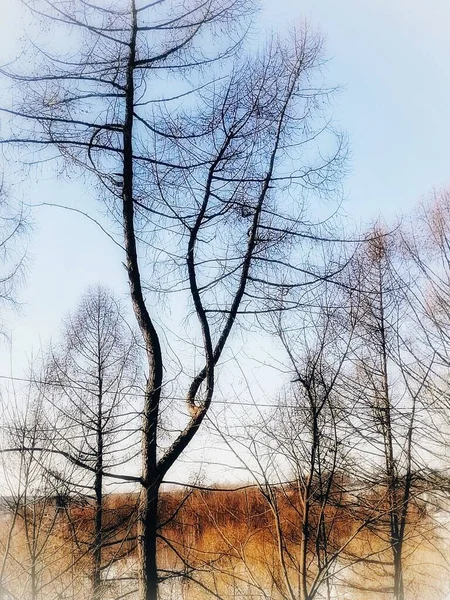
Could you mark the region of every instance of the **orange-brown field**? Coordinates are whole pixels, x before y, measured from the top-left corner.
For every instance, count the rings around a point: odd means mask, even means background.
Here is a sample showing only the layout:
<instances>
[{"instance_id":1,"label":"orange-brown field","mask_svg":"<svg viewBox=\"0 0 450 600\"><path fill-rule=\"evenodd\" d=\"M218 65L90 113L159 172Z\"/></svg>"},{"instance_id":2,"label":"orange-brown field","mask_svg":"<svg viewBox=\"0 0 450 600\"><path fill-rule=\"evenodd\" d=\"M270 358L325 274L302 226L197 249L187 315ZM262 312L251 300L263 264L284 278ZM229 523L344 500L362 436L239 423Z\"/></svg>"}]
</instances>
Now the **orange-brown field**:
<instances>
[{"instance_id":1,"label":"orange-brown field","mask_svg":"<svg viewBox=\"0 0 450 600\"><path fill-rule=\"evenodd\" d=\"M383 513L384 497L380 491L366 495L363 509L353 501L354 497L341 495L324 507L317 498L310 506L308 527L304 527L303 513L296 488L276 489L271 504L255 487L238 491L210 490L170 490L162 493L160 515L159 565L163 579L162 598L206 599L211 598L290 598L289 589L300 599L303 548L305 552L306 583L315 598L386 600L392 597L392 559L389 543L387 516ZM71 501L56 508L54 500L32 502L4 512L1 522L1 552L0 557L2 598L33 599L89 598L92 567L93 507L87 502ZM105 497L103 521L104 525L103 574L105 598L133 597L137 584L138 553L136 540L139 497L135 494L116 494ZM406 599L443 600L448 592L444 536L436 519L417 501L410 510L404 551Z\"/></svg>"}]
</instances>

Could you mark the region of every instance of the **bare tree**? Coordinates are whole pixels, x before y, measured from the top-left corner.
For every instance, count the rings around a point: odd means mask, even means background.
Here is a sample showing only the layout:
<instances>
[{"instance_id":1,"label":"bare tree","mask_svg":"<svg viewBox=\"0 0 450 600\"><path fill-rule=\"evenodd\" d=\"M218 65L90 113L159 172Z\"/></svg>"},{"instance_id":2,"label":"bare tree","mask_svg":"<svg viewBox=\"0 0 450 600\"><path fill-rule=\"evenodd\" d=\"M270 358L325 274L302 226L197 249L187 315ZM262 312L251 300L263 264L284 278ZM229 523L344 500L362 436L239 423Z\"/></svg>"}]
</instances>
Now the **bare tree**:
<instances>
[{"instance_id":1,"label":"bare tree","mask_svg":"<svg viewBox=\"0 0 450 600\"><path fill-rule=\"evenodd\" d=\"M55 500L60 490L59 480L54 478L54 457L52 453L43 451L42 447L46 429L46 418L41 397L34 395L30 385L24 402L12 409L10 401L5 412L11 416L10 421L5 420L2 449L4 462L2 474L6 484L6 493L3 500L9 519L2 524L8 528L2 537L0 580L0 597L5 599L26 598L33 600L43 597L58 597L59 592L73 588L74 582L70 575L72 558L63 540L58 535L58 512L55 508Z\"/></svg>"},{"instance_id":2,"label":"bare tree","mask_svg":"<svg viewBox=\"0 0 450 600\"><path fill-rule=\"evenodd\" d=\"M405 598L405 563L426 537L430 523L424 518L423 492L431 487L427 478L430 472L425 434L428 428L430 378L435 365L433 347L425 356L417 339L418 315L414 296L417 292L399 248L399 238L374 229L333 283L323 287L311 303L309 321L302 312L302 329L297 328L291 314L282 313L276 328L289 358L292 375L298 386L296 393L282 398L277 419L263 420L252 433L250 427L237 439L253 453L253 465L242 459L257 479L272 511L279 552L279 568L272 567L272 575L281 598L330 597L333 583L368 593L393 593L396 598ZM292 518L287 516L286 504L296 511L301 533L291 533ZM344 521L347 535L332 535ZM358 569L366 570L365 581L359 582ZM366 575L371 569L375 573L374 580ZM291 470L287 474L283 462L288 464Z\"/></svg>"},{"instance_id":3,"label":"bare tree","mask_svg":"<svg viewBox=\"0 0 450 600\"><path fill-rule=\"evenodd\" d=\"M426 469L422 469L424 484L433 501L440 510L447 510L448 476L448 464L444 457L448 439L449 377L450 357L449 353L450 283L449 227L450 217L450 193L445 189L434 193L420 203L418 208L405 223L401 232L401 244L406 257L411 263L415 278L414 295L411 304L411 309L416 315L416 334L418 350L415 363L430 365L431 375L428 379L426 402L429 417L426 424L422 424L421 430L423 435L421 446L422 453L428 457Z\"/></svg>"},{"instance_id":4,"label":"bare tree","mask_svg":"<svg viewBox=\"0 0 450 600\"><path fill-rule=\"evenodd\" d=\"M108 571L115 562L123 559L136 545L135 541L130 545L137 510L123 510L104 502L105 482L127 481L127 475L120 475L116 470L124 470L139 454L139 416L136 399L143 394L139 385L140 349L122 314L120 305L105 288L97 287L89 290L82 299L76 312L66 319L61 342L51 348L38 375L34 374L30 382L38 401L38 410L33 421L32 438L26 421L7 442L1 452L30 458L27 474L33 466L34 479L23 483L23 494L29 499L33 487L52 483L52 494L46 497L39 493L36 506L46 515L50 511L54 515L53 526L57 520L57 531L72 555L71 563L78 566L77 571L80 582L85 575L80 576L83 564L92 584L92 597L101 598L105 586L113 587L114 581L107 578ZM38 545L44 543L45 536L41 529L31 539ZM48 511L48 502L54 503L54 510ZM104 547L108 547L107 560L104 556ZM64 580L65 566L59 577Z\"/></svg>"},{"instance_id":5,"label":"bare tree","mask_svg":"<svg viewBox=\"0 0 450 600\"><path fill-rule=\"evenodd\" d=\"M355 369L347 382L349 393L357 399L359 405L354 423L355 428L362 436L362 443L367 446L367 466L366 477L378 491L385 507L380 513L380 533L383 528L383 512L388 518L389 545L393 562L393 592L396 599L403 600L405 596L404 567L407 532L411 508L415 506L415 490L421 490L419 474L423 468L416 436L418 425L427 421L423 409L432 363L420 360L414 333L417 329L416 313L412 309L411 300L415 292L406 264L399 251L399 237L376 228L369 233L367 242L356 255L351 268L354 285L351 295L352 304L357 298L357 341L352 352Z\"/></svg>"},{"instance_id":6,"label":"bare tree","mask_svg":"<svg viewBox=\"0 0 450 600\"><path fill-rule=\"evenodd\" d=\"M113 481L121 479L117 469L126 471L126 465L139 454L138 434L139 424L136 396L143 394L139 386L140 354L135 338L123 318L120 305L104 287L91 288L83 297L75 313L66 319L62 340L59 346L52 349L45 367L45 377L41 390L55 426L51 436L50 449L68 461L74 468L71 473L71 479L63 482L71 496L84 498L92 492L94 497L93 534L87 533L88 540L78 540L92 556L92 594L94 599L102 598L102 574L113 561L111 556L107 565L102 558L103 545L116 543L117 547L128 546L122 539L115 539L119 523L112 527L112 515L107 515L108 528L105 524L104 478L116 471Z\"/></svg>"},{"instance_id":7,"label":"bare tree","mask_svg":"<svg viewBox=\"0 0 450 600\"><path fill-rule=\"evenodd\" d=\"M339 288L334 288L332 292L325 287L321 292L320 307L313 309L309 320L299 335L293 337L293 330L283 324L283 313L278 324L278 332L290 364L297 387L290 403L292 408L278 410L280 425L271 433L279 439L282 431L281 453L291 465L299 497L298 509L301 520L300 558L296 570L299 574L300 586L300 597L304 600L311 600L321 593L321 588L326 587L325 597L330 598L336 561L342 561L345 554L361 527L354 528L355 515L350 515L346 504L350 492L347 481L349 469L348 428L347 412L349 408L342 399L342 372L346 367L356 321L344 306ZM348 538L344 540L336 532L346 519L351 524Z\"/></svg>"},{"instance_id":8,"label":"bare tree","mask_svg":"<svg viewBox=\"0 0 450 600\"><path fill-rule=\"evenodd\" d=\"M337 589L342 590L346 584L346 572L359 561L372 559L372 553L360 543L368 526L378 518L379 512L375 507L366 513L358 509L357 492L361 484L354 475L355 439L350 416L355 409L346 393L346 383L351 360L356 323L356 307L349 307L341 287L334 283L322 285L309 309L298 313L299 321L290 313L279 312L272 320L286 358L286 364L278 358L281 372L291 380L288 390L280 398L279 405L269 417L262 417L253 430L249 428L229 443L231 450L237 446L249 447L253 460L247 461L244 453L236 451L242 463L255 478L272 516L272 532L276 549L274 563L269 566L272 556L268 555L267 561L276 596L287 600L323 598L331 598ZM341 274L341 285L349 277Z\"/></svg>"},{"instance_id":9,"label":"bare tree","mask_svg":"<svg viewBox=\"0 0 450 600\"><path fill-rule=\"evenodd\" d=\"M296 306L299 299L287 297L296 286L314 282L329 274L316 272L306 250L319 234L306 218L307 198L334 191L343 154L342 139L326 159L315 151L319 132L334 133L316 121L324 93L315 80L321 60L321 41L305 29L297 32L286 44L274 37L261 52L245 53L242 41L250 5L242 0L195 2L119 2L112 4L45 0L25 2L34 17L53 29L61 27L57 40L72 36L71 48L43 49L37 41L39 69L30 74L21 63L20 70L2 69L3 75L18 84L23 100L1 110L10 116L11 135L2 137L2 145L30 147L48 160L50 149L95 177L122 232L130 295L148 361L148 377L143 400L142 475L134 479L143 486L140 515L141 595L144 600L154 600L157 595L157 523L159 489L167 473L188 446L204 420L215 394L216 370L239 314L255 315L283 292L286 305ZM199 347L193 362L174 357L161 334L171 328L157 325L161 315L151 298L154 291L168 301L171 293L188 294L187 316L193 312L199 325L192 344ZM185 398L187 418L166 446L161 448L160 411L163 399L171 400L171 389ZM153 267L146 277L144 252ZM182 76L189 74L191 86Z\"/></svg>"}]
</instances>

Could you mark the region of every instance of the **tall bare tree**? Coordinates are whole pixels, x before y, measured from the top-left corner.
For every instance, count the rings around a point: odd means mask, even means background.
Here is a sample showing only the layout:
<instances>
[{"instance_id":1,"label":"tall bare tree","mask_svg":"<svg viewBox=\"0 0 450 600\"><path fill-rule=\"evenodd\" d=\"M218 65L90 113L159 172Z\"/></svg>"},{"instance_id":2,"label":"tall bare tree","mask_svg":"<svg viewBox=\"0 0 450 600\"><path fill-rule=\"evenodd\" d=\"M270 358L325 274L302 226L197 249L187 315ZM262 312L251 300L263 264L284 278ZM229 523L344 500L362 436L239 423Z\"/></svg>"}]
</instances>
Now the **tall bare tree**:
<instances>
[{"instance_id":1,"label":"tall bare tree","mask_svg":"<svg viewBox=\"0 0 450 600\"><path fill-rule=\"evenodd\" d=\"M52 41L45 48L41 39L34 44L36 71L29 73L23 61L17 70L2 69L3 75L18 86L23 100L1 110L10 117L10 134L2 138L2 145L31 148L47 159L56 148L61 157L96 179L113 217L121 227L130 295L149 365L143 404L142 447L142 475L135 480L142 485L140 517L141 599L154 600L157 596L157 523L159 490L166 474L195 436L211 405L216 383L216 370L238 316L266 310L268 301L283 292L286 304L296 305L298 300L288 297L293 285L318 279L306 249L318 234L306 216L307 198L334 191L344 150L340 138L327 158L316 151L318 132L335 134L316 120L324 92L316 79L321 61L321 40L302 28L287 43L274 38L259 52L245 52L243 38L252 6L243 0L214 0L188 3L175 1L96 3L80 1L26 0L33 17L52 29ZM198 327L191 342L201 345L194 362L182 358L180 370L164 340L160 317L152 292L167 300L176 291L188 295L188 314L195 313ZM169 385L185 398L187 418L167 445L161 448L160 427L161 402L171 397ZM147 259L153 265L149 273L144 269ZM63 46L70 33L70 47Z\"/></svg>"},{"instance_id":2,"label":"tall bare tree","mask_svg":"<svg viewBox=\"0 0 450 600\"><path fill-rule=\"evenodd\" d=\"M358 401L359 408L356 412L355 429L363 434L362 444L370 446L374 455L368 463L368 480L378 473L381 478L372 480L382 496L385 491L384 510L388 523L389 541L393 565L393 594L396 599L404 600L406 594L404 572L407 531L411 508L415 506L416 494L420 491L421 479L418 475L423 469L423 463L417 450L417 427L424 422L424 402L433 362L420 361L414 332L418 329L417 319L411 303L415 290L399 246L399 236L376 227L368 234L368 240L354 258L352 268L353 289L351 303L357 298L357 343L353 350L354 369L353 376L348 378L348 390ZM380 522L382 532L384 518Z\"/></svg>"}]
</instances>

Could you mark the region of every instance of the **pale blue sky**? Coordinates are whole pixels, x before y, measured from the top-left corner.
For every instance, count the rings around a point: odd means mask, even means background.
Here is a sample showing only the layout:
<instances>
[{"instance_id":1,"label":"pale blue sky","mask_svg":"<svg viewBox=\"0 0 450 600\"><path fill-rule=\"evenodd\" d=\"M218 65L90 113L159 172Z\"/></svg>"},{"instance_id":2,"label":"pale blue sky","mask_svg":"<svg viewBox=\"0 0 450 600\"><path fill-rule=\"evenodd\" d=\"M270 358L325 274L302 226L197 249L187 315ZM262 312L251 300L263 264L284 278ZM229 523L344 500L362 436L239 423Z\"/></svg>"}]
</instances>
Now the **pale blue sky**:
<instances>
[{"instance_id":1,"label":"pale blue sky","mask_svg":"<svg viewBox=\"0 0 450 600\"><path fill-rule=\"evenodd\" d=\"M450 3L445 0L432 0L425 2L418 0L280 0L265 3L269 21L284 24L304 16L312 27L320 29L325 39L326 53L331 59L327 67L330 83L344 86L335 101L333 112L336 122L349 133L352 157L351 174L346 183L348 198L347 212L356 218L366 220L381 212L388 217L411 208L420 196L429 193L432 188L450 184L450 80L448 73L450 50L448 27L450 20Z\"/></svg>"},{"instance_id":2,"label":"pale blue sky","mask_svg":"<svg viewBox=\"0 0 450 600\"><path fill-rule=\"evenodd\" d=\"M450 21L450 3L446 0L393 0L274 0L265 0L260 31L265 27L284 28L304 18L325 37L326 54L330 59L325 68L325 78L330 86L342 85L330 111L336 124L349 134L351 155L350 173L345 182L346 212L357 222L367 223L380 214L389 219L413 209L419 198L434 189L450 184L450 78L448 74L450 55L448 28ZM20 296L23 306L20 316L9 315L8 320L13 346L12 350L4 343L0 357L0 375L11 371L20 374L29 356L57 332L61 319L68 310L74 308L80 295L89 284L104 283L124 295L126 291L126 280L119 249L80 216L50 208L33 209L34 228L29 243L30 259L27 279ZM14 194L31 203L48 201L85 207L94 205L94 216L99 207L77 183L59 183L54 180L39 181L36 176L22 185L11 188ZM0 23L0 55L6 57L14 54L15 41L21 34L22 19L17 8L18 0L0 0L2 19Z\"/></svg>"},{"instance_id":3,"label":"pale blue sky","mask_svg":"<svg viewBox=\"0 0 450 600\"><path fill-rule=\"evenodd\" d=\"M326 54L330 59L325 68L325 79L330 86L341 85L331 110L335 123L349 134L351 152L350 173L345 182L346 212L357 221L368 222L380 213L389 218L412 209L419 198L432 190L450 184L450 122L448 65L450 61L450 43L447 30L450 19L450 4L444 0L430 0L426 5L418 0L344 0L337 2L330 0L279 0L272 2L265 0L260 33L266 28L282 29L304 19L325 38ZM122 292L126 290L125 276L117 249L79 216L47 208L33 210L35 227L30 239L30 262L28 278L20 298L24 304L21 319L10 318L14 344L20 346L14 359L16 367L23 364L23 353L40 339L44 341L55 329L65 311L73 306L86 285L100 280ZM77 184L61 184L51 180L37 183L37 176L23 186L12 189L14 193L33 203L48 199L54 202L79 205L80 195L86 196ZM0 24L0 52L3 57L14 55L15 40L23 34L23 23L17 0L0 0L3 18Z\"/></svg>"}]
</instances>

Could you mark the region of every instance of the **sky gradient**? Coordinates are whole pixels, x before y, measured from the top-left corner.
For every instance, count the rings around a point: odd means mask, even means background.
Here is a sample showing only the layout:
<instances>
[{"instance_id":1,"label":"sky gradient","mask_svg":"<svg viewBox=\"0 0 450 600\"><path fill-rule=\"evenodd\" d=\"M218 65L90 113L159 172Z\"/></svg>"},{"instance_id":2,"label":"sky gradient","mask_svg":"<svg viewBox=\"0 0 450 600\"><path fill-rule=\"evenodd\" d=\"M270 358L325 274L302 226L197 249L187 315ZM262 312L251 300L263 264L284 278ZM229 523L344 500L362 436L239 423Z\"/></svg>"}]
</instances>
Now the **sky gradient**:
<instances>
[{"instance_id":1,"label":"sky gradient","mask_svg":"<svg viewBox=\"0 0 450 600\"><path fill-rule=\"evenodd\" d=\"M412 210L421 197L450 183L450 120L449 115L450 79L447 72L450 61L450 42L448 36L450 17L450 3L443 0L431 0L425 5L417 0L342 0L278 0L265 1L256 36L271 28L282 30L305 19L312 30L319 30L325 41L325 54L329 59L324 68L325 79L330 87L340 86L330 111L334 124L348 133L350 146L349 174L345 180L345 212L357 223L368 224L381 214L389 221ZM20 297L23 306L19 315L9 314L6 321L13 347L4 341L1 351L1 374L21 374L30 356L56 334L63 315L76 306L79 297L88 285L100 282L113 288L121 296L126 295L126 278L118 248L80 215L46 207L31 209L33 227L30 233L28 273ZM48 201L60 204L80 206L80 197L86 199L82 186L76 181L60 183L53 179L41 181L37 175L11 188L11 193L33 205ZM0 23L0 54L2 63L14 56L24 23L16 0L0 0L2 19ZM91 213L98 217L101 206L95 201ZM11 165L4 165L7 183L11 170Z\"/></svg>"}]
</instances>

